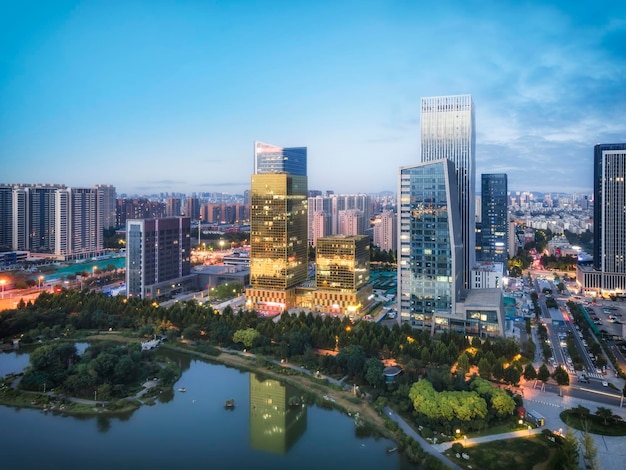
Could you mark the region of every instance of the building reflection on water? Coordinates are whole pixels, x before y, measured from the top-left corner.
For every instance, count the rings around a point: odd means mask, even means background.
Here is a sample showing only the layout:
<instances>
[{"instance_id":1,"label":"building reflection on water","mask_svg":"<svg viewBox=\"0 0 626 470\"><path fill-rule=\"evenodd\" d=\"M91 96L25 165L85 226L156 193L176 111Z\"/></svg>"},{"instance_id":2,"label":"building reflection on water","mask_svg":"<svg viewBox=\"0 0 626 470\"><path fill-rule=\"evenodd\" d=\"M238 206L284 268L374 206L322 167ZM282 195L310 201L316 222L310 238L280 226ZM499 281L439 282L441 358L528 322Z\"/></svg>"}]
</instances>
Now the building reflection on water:
<instances>
[{"instance_id":1,"label":"building reflection on water","mask_svg":"<svg viewBox=\"0 0 626 470\"><path fill-rule=\"evenodd\" d=\"M280 454L285 454L305 432L307 423L307 410L298 390L294 387L275 380L268 379L250 372L250 444L253 449Z\"/></svg>"}]
</instances>

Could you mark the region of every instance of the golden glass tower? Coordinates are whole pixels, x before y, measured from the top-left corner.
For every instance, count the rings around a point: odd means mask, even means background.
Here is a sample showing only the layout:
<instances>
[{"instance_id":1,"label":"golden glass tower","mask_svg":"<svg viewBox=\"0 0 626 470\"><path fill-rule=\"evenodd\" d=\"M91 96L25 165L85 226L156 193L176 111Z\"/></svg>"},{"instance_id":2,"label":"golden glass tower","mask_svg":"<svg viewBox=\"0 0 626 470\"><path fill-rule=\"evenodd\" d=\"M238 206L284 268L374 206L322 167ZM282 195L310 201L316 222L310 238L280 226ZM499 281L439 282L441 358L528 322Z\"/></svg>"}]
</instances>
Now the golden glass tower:
<instances>
[{"instance_id":1,"label":"golden glass tower","mask_svg":"<svg viewBox=\"0 0 626 470\"><path fill-rule=\"evenodd\" d=\"M250 208L250 288L246 290L247 308L264 313L280 312L295 306L295 287L307 280L308 223L307 208L307 176L284 173L252 174L251 183Z\"/></svg>"}]
</instances>

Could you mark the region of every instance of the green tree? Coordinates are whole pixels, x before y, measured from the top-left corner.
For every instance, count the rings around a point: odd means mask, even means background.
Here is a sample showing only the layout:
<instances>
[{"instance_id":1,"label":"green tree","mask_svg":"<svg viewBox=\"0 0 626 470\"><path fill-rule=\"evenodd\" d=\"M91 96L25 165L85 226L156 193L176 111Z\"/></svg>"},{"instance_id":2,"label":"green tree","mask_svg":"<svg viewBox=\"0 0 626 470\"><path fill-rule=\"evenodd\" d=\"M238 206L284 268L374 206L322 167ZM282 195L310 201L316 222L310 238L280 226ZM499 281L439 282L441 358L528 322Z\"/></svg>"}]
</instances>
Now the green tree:
<instances>
[{"instance_id":1,"label":"green tree","mask_svg":"<svg viewBox=\"0 0 626 470\"><path fill-rule=\"evenodd\" d=\"M373 387L379 389L383 387L385 382L385 379L383 374L384 366L382 362L376 359L372 358L367 361L365 365L365 380Z\"/></svg>"},{"instance_id":2,"label":"green tree","mask_svg":"<svg viewBox=\"0 0 626 470\"><path fill-rule=\"evenodd\" d=\"M549 379L550 377L550 373L545 363L540 366L540 367L537 374L537 378L542 382L545 384Z\"/></svg>"},{"instance_id":3,"label":"green tree","mask_svg":"<svg viewBox=\"0 0 626 470\"><path fill-rule=\"evenodd\" d=\"M256 330L251 328L236 330L233 336L233 342L238 343L243 343L245 347L249 348L253 346L256 340L260 337L260 333Z\"/></svg>"},{"instance_id":4,"label":"green tree","mask_svg":"<svg viewBox=\"0 0 626 470\"><path fill-rule=\"evenodd\" d=\"M470 367L470 363L469 358L466 352L464 352L459 356L457 364L457 370L460 369L467 373L468 372L469 372Z\"/></svg>"},{"instance_id":5,"label":"green tree","mask_svg":"<svg viewBox=\"0 0 626 470\"><path fill-rule=\"evenodd\" d=\"M558 366L555 370L552 376L559 386L568 386L570 382L569 375L562 366Z\"/></svg>"},{"instance_id":6,"label":"green tree","mask_svg":"<svg viewBox=\"0 0 626 470\"><path fill-rule=\"evenodd\" d=\"M533 363L528 363L525 368L523 374L524 379L528 381L535 380L537 377L537 372L532 364Z\"/></svg>"},{"instance_id":7,"label":"green tree","mask_svg":"<svg viewBox=\"0 0 626 470\"><path fill-rule=\"evenodd\" d=\"M562 440L562 443L559 454L561 464L558 468L565 470L578 470L579 466L578 466L580 451L578 442L572 430L568 428Z\"/></svg>"},{"instance_id":8,"label":"green tree","mask_svg":"<svg viewBox=\"0 0 626 470\"><path fill-rule=\"evenodd\" d=\"M513 398L505 391L501 389L494 389L494 392L491 397L491 406L498 416L502 417L507 416L512 414L515 408L515 402Z\"/></svg>"},{"instance_id":9,"label":"green tree","mask_svg":"<svg viewBox=\"0 0 626 470\"><path fill-rule=\"evenodd\" d=\"M487 379L491 378L492 365L486 357L482 357L484 358L481 358L478 364L479 373L480 377Z\"/></svg>"},{"instance_id":10,"label":"green tree","mask_svg":"<svg viewBox=\"0 0 626 470\"><path fill-rule=\"evenodd\" d=\"M595 414L598 418L602 419L604 426L608 426L609 422L610 421L611 421L613 417L613 413L610 409L603 407L598 407L595 413Z\"/></svg>"},{"instance_id":11,"label":"green tree","mask_svg":"<svg viewBox=\"0 0 626 470\"><path fill-rule=\"evenodd\" d=\"M584 460L586 464L586 468L590 470L600 470L600 466L598 460L598 447L596 446L594 438L591 436L587 430L584 430L579 438L580 448Z\"/></svg>"}]
</instances>

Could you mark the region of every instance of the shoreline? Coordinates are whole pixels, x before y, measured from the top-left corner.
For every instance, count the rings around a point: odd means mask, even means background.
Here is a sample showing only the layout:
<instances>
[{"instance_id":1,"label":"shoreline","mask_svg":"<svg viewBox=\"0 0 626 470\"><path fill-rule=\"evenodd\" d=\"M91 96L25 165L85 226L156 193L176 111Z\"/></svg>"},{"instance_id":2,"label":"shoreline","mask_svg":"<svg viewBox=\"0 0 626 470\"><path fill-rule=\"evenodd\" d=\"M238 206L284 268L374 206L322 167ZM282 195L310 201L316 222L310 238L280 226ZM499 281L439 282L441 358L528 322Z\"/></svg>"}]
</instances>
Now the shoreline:
<instances>
[{"instance_id":1,"label":"shoreline","mask_svg":"<svg viewBox=\"0 0 626 470\"><path fill-rule=\"evenodd\" d=\"M290 384L302 391L313 395L322 402L350 416L359 415L362 422L366 423L383 436L397 443L398 437L386 427L384 417L375 411L364 398L357 398L353 394L327 382L326 379L317 379L287 367L281 368L285 373L277 372L271 365L270 359L255 356L249 357L222 351L216 356L204 353L179 345L173 345L165 343L158 347L197 357L207 362L256 373ZM162 387L145 387L140 396L132 396L115 400L114 404L126 403L122 406L111 409L106 406L113 402L96 401L71 397L62 397L50 392L44 393L16 390L12 385L14 381L19 379L18 375L4 377L0 389L0 405L17 409L27 408L73 416L114 416L132 412L144 405L151 406L158 397L147 394L151 390L158 390ZM114 335L107 335L104 339L100 334L81 339L84 341L94 341L111 340L123 342L133 342L135 339Z\"/></svg>"}]
</instances>

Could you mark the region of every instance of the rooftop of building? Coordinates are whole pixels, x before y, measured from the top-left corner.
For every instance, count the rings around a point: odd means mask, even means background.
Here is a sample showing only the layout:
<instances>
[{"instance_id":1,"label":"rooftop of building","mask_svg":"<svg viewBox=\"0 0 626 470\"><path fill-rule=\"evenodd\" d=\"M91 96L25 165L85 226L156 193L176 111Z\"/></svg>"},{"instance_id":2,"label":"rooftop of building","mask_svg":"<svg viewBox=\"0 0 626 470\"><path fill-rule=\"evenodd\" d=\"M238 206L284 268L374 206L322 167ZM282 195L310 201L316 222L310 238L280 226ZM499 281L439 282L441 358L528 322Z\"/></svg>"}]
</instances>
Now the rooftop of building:
<instances>
[{"instance_id":1,"label":"rooftop of building","mask_svg":"<svg viewBox=\"0 0 626 470\"><path fill-rule=\"evenodd\" d=\"M479 308L490 307L499 308L503 301L503 294L501 289L497 288L493 288L491 289L473 289L468 291L467 296L464 303L466 308L470 308L474 307Z\"/></svg>"},{"instance_id":2,"label":"rooftop of building","mask_svg":"<svg viewBox=\"0 0 626 470\"><path fill-rule=\"evenodd\" d=\"M504 264L501 262L496 262L485 261L481 262L478 262L471 268L475 271L489 272L502 273L504 272Z\"/></svg>"}]
</instances>

